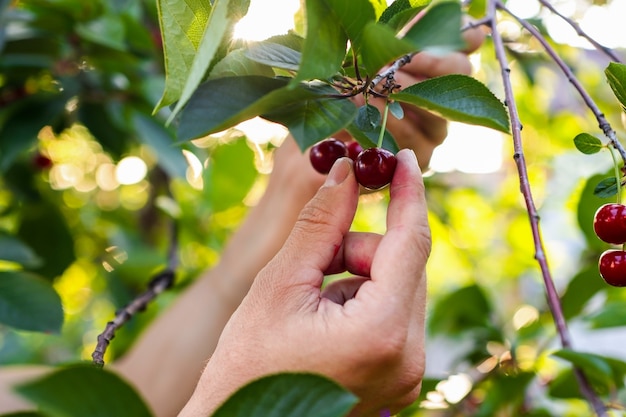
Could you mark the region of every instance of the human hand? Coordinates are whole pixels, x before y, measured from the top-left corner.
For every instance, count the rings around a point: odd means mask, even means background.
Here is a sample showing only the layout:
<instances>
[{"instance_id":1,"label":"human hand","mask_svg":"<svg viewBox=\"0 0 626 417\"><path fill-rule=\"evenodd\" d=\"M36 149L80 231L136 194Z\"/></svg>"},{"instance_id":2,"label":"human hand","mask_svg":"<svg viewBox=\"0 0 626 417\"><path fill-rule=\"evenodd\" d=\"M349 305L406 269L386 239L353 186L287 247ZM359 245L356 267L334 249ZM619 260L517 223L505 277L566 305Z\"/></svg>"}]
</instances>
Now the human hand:
<instances>
[{"instance_id":1,"label":"human hand","mask_svg":"<svg viewBox=\"0 0 626 417\"><path fill-rule=\"evenodd\" d=\"M416 160L410 151L400 151L398 155L398 165L391 185L386 234L354 233L349 230L357 205L358 187L349 160L343 157L333 167L325 184L303 210L284 246L256 278L248 294L227 325L191 399L178 417L207 416L239 386L264 375L284 371L308 371L326 375L353 391L361 400L352 415L377 415L383 409L395 412L409 404L417 397L424 370L424 351L425 265L430 249L430 238L422 179ZM355 277L335 282L322 289L323 275L349 271Z\"/></svg>"}]
</instances>

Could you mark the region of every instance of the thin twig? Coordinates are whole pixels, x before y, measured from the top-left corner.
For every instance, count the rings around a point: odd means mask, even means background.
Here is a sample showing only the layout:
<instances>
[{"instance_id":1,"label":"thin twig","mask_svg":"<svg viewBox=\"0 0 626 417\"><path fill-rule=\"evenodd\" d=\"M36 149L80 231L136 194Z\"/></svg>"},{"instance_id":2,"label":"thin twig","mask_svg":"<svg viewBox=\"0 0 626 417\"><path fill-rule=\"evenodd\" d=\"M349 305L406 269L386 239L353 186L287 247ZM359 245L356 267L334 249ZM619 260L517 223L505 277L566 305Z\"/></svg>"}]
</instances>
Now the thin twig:
<instances>
[{"instance_id":1,"label":"thin twig","mask_svg":"<svg viewBox=\"0 0 626 417\"><path fill-rule=\"evenodd\" d=\"M411 60L418 52L414 52L403 56L397 60L388 68L384 71L378 74L373 78L369 84L369 88L372 90L380 83L384 80L388 79L389 77L393 77L396 72L403 66L408 64Z\"/></svg>"},{"instance_id":2,"label":"thin twig","mask_svg":"<svg viewBox=\"0 0 626 417\"><path fill-rule=\"evenodd\" d=\"M592 44L597 50L602 52L615 62L622 62L615 52L611 49L601 44L594 39L585 32L582 29L578 23L569 18L565 16L557 10L552 5L548 0L538 0L544 7L548 8L551 12L559 17L569 24L576 32L580 37L582 37Z\"/></svg>"},{"instance_id":3,"label":"thin twig","mask_svg":"<svg viewBox=\"0 0 626 417\"><path fill-rule=\"evenodd\" d=\"M169 237L169 244L167 256L167 268L154 276L148 284L148 289L137 297L122 309L117 312L114 319L108 322L103 332L98 335L96 346L92 354L93 364L99 367L104 367L104 356L110 343L115 336L116 331L119 329L136 314L145 310L150 302L151 302L161 293L173 286L175 279L175 272L178 266L178 237L177 222L173 219L170 224Z\"/></svg>"},{"instance_id":4,"label":"thin twig","mask_svg":"<svg viewBox=\"0 0 626 417\"><path fill-rule=\"evenodd\" d=\"M617 138L616 133L602 112L572 71L549 43L533 25L515 15L509 10L499 1L497 1L497 7L504 11L515 19L540 43L551 58L558 65L569 81L577 91L587 106L592 112L596 118L600 128L609 140L611 144L618 152L626 165L626 150Z\"/></svg>"},{"instance_id":5,"label":"thin twig","mask_svg":"<svg viewBox=\"0 0 626 417\"><path fill-rule=\"evenodd\" d=\"M509 112L514 148L514 158L518 171L521 191L523 195L529 217L535 250L535 257L540 267L546 290L548 305L552 314L561 343L564 348L571 348L572 344L560 301L547 260L539 226L540 218L534 200L530 184L522 143L522 126L514 97L510 74L510 69L507 59L503 40L496 26L496 9L504 6L497 0L490 0L489 4L488 15L491 19L491 31L496 57L500 66L505 96L505 101ZM574 366L574 371L582 394L588 401L599 417L607 416L606 407L594 393L585 375Z\"/></svg>"}]
</instances>

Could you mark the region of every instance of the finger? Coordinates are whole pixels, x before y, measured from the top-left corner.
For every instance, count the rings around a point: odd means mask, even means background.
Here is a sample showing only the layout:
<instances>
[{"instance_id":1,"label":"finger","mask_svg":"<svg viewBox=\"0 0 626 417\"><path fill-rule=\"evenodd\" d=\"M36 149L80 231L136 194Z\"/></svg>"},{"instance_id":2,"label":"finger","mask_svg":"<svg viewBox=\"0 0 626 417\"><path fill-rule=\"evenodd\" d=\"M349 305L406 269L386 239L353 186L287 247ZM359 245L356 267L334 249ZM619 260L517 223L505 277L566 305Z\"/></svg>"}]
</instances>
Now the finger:
<instances>
[{"instance_id":1,"label":"finger","mask_svg":"<svg viewBox=\"0 0 626 417\"><path fill-rule=\"evenodd\" d=\"M467 54L470 54L477 50L482 45L484 41L486 36L485 32L482 27L475 27L464 30L462 34L464 41L465 39L466 47L463 51Z\"/></svg>"},{"instance_id":2,"label":"finger","mask_svg":"<svg viewBox=\"0 0 626 417\"><path fill-rule=\"evenodd\" d=\"M358 187L352 169L352 161L347 158L340 158L333 166L324 184L316 194L302 210L291 232L284 245L275 257L265 269L265 274L271 275L274 270L280 270L280 276L285 278L279 285L287 286L301 284L307 284L320 287L323 279L323 272L328 268L336 253L340 250L344 237L348 231L356 210L358 195Z\"/></svg>"},{"instance_id":3,"label":"finger","mask_svg":"<svg viewBox=\"0 0 626 417\"><path fill-rule=\"evenodd\" d=\"M370 272L372 260L382 236L375 233L349 232L345 237L341 248L337 253L331 262L328 268L324 271L326 275L341 273L347 271L352 274L366 277L370 277Z\"/></svg>"},{"instance_id":4,"label":"finger","mask_svg":"<svg viewBox=\"0 0 626 417\"><path fill-rule=\"evenodd\" d=\"M346 278L335 281L326 286L322 292L320 297L328 299L333 302L342 305L348 300L354 298L358 290L364 282L368 281L369 277L353 277L351 278Z\"/></svg>"},{"instance_id":5,"label":"finger","mask_svg":"<svg viewBox=\"0 0 626 417\"><path fill-rule=\"evenodd\" d=\"M372 264L371 276L382 299L391 299L399 301L392 303L400 308L413 310L413 298L422 278L427 259L430 253L431 243L430 231L428 223L423 181L414 153L402 149L397 155L398 163L390 188L390 201L387 214L387 231L380 242Z\"/></svg>"},{"instance_id":6,"label":"finger","mask_svg":"<svg viewBox=\"0 0 626 417\"><path fill-rule=\"evenodd\" d=\"M463 74L467 75L471 74L472 67L468 57L464 52L453 52L443 55L434 55L427 52L421 52L414 56L410 63L404 66L401 70L419 79L430 78L450 74Z\"/></svg>"}]
</instances>

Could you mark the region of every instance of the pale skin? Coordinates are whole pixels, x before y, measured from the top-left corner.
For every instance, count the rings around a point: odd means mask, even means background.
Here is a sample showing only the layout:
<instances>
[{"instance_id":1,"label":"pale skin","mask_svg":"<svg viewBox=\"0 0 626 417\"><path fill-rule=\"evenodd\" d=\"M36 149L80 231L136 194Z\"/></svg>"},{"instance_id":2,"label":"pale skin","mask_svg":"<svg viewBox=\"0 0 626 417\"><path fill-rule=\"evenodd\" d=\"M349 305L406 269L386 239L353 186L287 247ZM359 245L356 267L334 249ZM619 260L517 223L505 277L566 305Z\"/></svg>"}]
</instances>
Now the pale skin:
<instances>
[{"instance_id":1,"label":"pale skin","mask_svg":"<svg viewBox=\"0 0 626 417\"><path fill-rule=\"evenodd\" d=\"M423 271L429 242L420 172L410 152L400 154L398 171L391 186L392 200L389 210L387 237L346 233L356 202L355 183L350 163L344 160L334 170L347 175L339 185L321 187L325 178L310 167L307 154L301 154L289 137L276 153L275 164L265 194L227 244L217 265L199 278L177 298L176 302L154 321L124 357L109 366L132 383L142 395L157 417L208 415L195 413L214 409L227 395L252 378L279 370L307 370L324 374L345 385L363 400L354 415L367 415L385 409L395 411L406 405L417 395L423 369L423 317L425 282ZM402 148L413 149L422 167L426 168L434 149L446 136L446 124L443 118L406 106L404 120L390 118L388 126ZM481 44L484 35L478 30L466 31L467 51L440 57L419 54L397 74L397 83L407 86L425 78L452 73L470 73L468 54ZM47 366L19 366L0 369L0 413L31 409L30 405L12 392L10 387L50 371ZM320 294L321 273L346 269L358 277L332 286ZM244 341L253 335L271 348L262 357L246 349ZM404 249L397 244L418 248L420 255L403 267L395 256ZM321 233L315 240L323 243L314 251L293 249L310 244L304 226ZM258 332L238 331L237 323L246 323L250 315L255 317ZM331 199L338 199L332 206L333 217L328 219L316 215ZM333 356L321 356L318 351L333 346ZM334 246L341 248L336 257L328 256ZM418 220L419 230L404 225ZM241 367L241 360L255 365ZM403 299L409 291L412 299ZM387 271L388 266L401 269ZM236 361L228 355L239 355Z\"/></svg>"}]
</instances>

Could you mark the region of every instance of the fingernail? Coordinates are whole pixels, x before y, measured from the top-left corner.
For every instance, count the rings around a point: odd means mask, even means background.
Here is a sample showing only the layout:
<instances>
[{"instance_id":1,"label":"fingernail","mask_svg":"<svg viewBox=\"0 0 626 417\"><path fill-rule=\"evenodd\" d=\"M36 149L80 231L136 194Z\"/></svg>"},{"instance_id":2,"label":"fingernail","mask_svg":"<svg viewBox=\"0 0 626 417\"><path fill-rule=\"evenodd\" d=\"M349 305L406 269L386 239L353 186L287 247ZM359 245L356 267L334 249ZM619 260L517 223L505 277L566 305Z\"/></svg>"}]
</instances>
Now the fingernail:
<instances>
[{"instance_id":1,"label":"fingernail","mask_svg":"<svg viewBox=\"0 0 626 417\"><path fill-rule=\"evenodd\" d=\"M332 167L325 181L324 186L334 186L339 184L343 182L347 177L350 171L351 167L351 160L348 158L342 157L335 162Z\"/></svg>"},{"instance_id":2,"label":"fingernail","mask_svg":"<svg viewBox=\"0 0 626 417\"><path fill-rule=\"evenodd\" d=\"M416 155L414 151L410 149L406 148L399 151L396 156L399 159L404 161L404 162L414 166L418 166L418 163Z\"/></svg>"}]
</instances>

